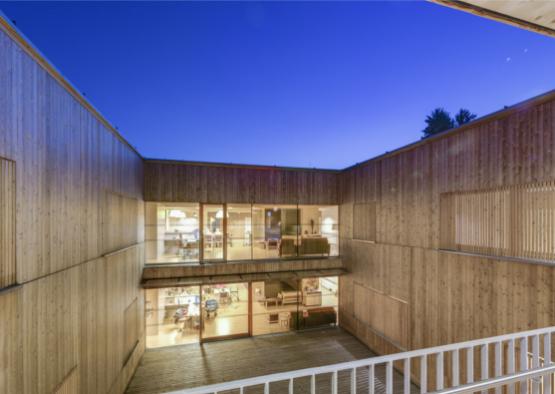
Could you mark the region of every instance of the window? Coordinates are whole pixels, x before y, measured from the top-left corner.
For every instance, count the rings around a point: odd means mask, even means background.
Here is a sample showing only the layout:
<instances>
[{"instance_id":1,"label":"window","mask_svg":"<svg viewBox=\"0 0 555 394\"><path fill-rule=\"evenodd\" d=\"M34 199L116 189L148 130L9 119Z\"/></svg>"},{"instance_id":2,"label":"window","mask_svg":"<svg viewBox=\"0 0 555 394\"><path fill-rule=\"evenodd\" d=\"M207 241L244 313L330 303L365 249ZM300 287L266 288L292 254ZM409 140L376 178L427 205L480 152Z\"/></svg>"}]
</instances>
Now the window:
<instances>
[{"instance_id":1,"label":"window","mask_svg":"<svg viewBox=\"0 0 555 394\"><path fill-rule=\"evenodd\" d=\"M482 191L451 193L442 194L440 198L440 246L445 249L504 256L544 259L555 259L555 185L551 183L514 186Z\"/></svg>"},{"instance_id":2,"label":"window","mask_svg":"<svg viewBox=\"0 0 555 394\"><path fill-rule=\"evenodd\" d=\"M203 205L203 260L222 260L224 257L224 230L225 214L223 205Z\"/></svg>"},{"instance_id":3,"label":"window","mask_svg":"<svg viewBox=\"0 0 555 394\"><path fill-rule=\"evenodd\" d=\"M338 206L296 205L227 204L165 203L146 202L145 207L145 226L146 264L165 263L177 263L207 261L230 261L289 258L301 256L322 257L337 256L339 252Z\"/></svg>"},{"instance_id":4,"label":"window","mask_svg":"<svg viewBox=\"0 0 555 394\"><path fill-rule=\"evenodd\" d=\"M289 257L297 255L298 213L298 206L254 205L252 210L253 232L253 259Z\"/></svg>"},{"instance_id":5,"label":"window","mask_svg":"<svg viewBox=\"0 0 555 394\"><path fill-rule=\"evenodd\" d=\"M245 205L227 205L227 260L248 260L252 259L252 216L251 207L250 203Z\"/></svg>"},{"instance_id":6,"label":"window","mask_svg":"<svg viewBox=\"0 0 555 394\"><path fill-rule=\"evenodd\" d=\"M299 255L306 256L338 256L338 206L306 206L299 206L300 218L300 233L298 245Z\"/></svg>"},{"instance_id":7,"label":"window","mask_svg":"<svg viewBox=\"0 0 555 394\"><path fill-rule=\"evenodd\" d=\"M199 204L177 203L168 204L160 203L153 203L147 202L145 206L145 250L147 263L161 263L194 262L199 260L200 229L199 226Z\"/></svg>"}]
</instances>

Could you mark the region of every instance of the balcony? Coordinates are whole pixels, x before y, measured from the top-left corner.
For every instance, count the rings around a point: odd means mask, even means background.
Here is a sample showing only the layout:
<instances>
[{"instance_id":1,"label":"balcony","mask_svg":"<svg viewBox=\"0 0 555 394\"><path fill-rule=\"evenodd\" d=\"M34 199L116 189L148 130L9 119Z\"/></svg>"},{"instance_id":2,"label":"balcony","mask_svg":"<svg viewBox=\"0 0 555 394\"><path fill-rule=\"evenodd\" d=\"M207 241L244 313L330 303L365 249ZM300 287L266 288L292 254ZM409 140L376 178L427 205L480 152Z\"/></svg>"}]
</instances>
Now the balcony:
<instances>
[{"instance_id":1,"label":"balcony","mask_svg":"<svg viewBox=\"0 0 555 394\"><path fill-rule=\"evenodd\" d=\"M339 328L329 328L302 332L199 345L188 345L164 349L148 350L127 389L127 393L142 394L165 392L176 394L246 393L251 394L338 393L399 394L433 393L438 394L467 394L479 392L549 394L553 394L555 367L552 361L552 339L555 327L539 329L381 356L376 356L354 337Z\"/></svg>"},{"instance_id":2,"label":"balcony","mask_svg":"<svg viewBox=\"0 0 555 394\"><path fill-rule=\"evenodd\" d=\"M187 389L201 386L263 375L362 359L375 356L367 347L341 328L326 328L295 333L291 333L208 343L147 350L136 373L127 390L127 394L148 394ZM331 382L323 376L317 380L318 392L329 392ZM308 392L309 380L296 382L295 392ZM347 387L351 378L343 373L339 378L340 387ZM272 392L287 392L287 383L272 386ZM377 370L376 378L385 379L385 368ZM395 381L402 384L402 374L395 374ZM361 374L358 378L362 387L365 376Z\"/></svg>"}]
</instances>

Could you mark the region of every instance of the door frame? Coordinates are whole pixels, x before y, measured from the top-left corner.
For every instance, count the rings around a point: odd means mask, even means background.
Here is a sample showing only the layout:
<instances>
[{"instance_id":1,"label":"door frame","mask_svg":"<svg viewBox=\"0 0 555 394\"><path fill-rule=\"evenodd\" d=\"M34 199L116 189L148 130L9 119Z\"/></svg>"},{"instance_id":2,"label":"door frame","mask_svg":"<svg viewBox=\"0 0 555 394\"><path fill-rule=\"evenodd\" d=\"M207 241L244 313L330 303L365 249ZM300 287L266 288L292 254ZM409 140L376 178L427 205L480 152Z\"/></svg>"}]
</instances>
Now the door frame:
<instances>
[{"instance_id":1,"label":"door frame","mask_svg":"<svg viewBox=\"0 0 555 394\"><path fill-rule=\"evenodd\" d=\"M203 284L199 285L200 287L200 320L199 339L199 343L212 342L221 340L232 339L244 338L252 336L252 280L247 282L241 282L229 283L232 284L247 284L247 323L248 325L247 332L219 336L209 337L203 337L203 334L205 322L204 304L203 293L204 287L209 286L214 286L209 284Z\"/></svg>"}]
</instances>

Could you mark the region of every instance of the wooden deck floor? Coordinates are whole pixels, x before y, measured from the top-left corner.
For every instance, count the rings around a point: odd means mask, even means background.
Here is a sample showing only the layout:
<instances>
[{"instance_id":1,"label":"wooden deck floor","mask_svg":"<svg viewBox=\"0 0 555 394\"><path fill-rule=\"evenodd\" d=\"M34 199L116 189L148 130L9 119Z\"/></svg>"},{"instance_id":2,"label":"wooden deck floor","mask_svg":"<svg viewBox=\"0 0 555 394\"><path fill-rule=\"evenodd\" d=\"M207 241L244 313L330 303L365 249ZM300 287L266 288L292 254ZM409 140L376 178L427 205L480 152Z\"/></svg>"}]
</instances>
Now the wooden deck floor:
<instances>
[{"instance_id":1,"label":"wooden deck floor","mask_svg":"<svg viewBox=\"0 0 555 394\"><path fill-rule=\"evenodd\" d=\"M207 343L201 345L197 344L147 350L136 372L127 389L127 394L142 394L161 393L181 389L280 372L324 365L370 357L374 355L368 348L354 337L339 328L323 329ZM367 392L367 370L360 369L357 373L357 392ZM330 393L330 376L319 376L317 380L317 393ZM339 393L349 392L350 376L349 372L340 372L339 377ZM386 392L384 387L385 371L381 368L376 371L375 392ZM294 383L294 393L307 393L309 389L309 379L297 379ZM270 394L288 393L287 381L271 384ZM396 373L394 378L395 382L395 392L402 392L402 376ZM246 390L246 394L263 393L262 386Z\"/></svg>"}]
</instances>

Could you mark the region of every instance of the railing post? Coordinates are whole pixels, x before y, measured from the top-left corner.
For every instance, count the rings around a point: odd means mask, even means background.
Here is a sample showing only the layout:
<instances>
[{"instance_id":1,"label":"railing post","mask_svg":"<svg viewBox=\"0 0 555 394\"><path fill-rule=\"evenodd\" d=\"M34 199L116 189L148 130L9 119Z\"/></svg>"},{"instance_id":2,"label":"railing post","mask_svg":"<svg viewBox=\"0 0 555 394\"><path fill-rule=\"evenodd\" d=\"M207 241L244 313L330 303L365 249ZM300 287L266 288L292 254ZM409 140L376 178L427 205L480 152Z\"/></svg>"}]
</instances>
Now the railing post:
<instances>
[{"instance_id":1,"label":"railing post","mask_svg":"<svg viewBox=\"0 0 555 394\"><path fill-rule=\"evenodd\" d=\"M410 394L411 378L411 370L410 366L411 360L410 358L406 358L404 361L403 373L404 375L404 391L403 389L404 394Z\"/></svg>"},{"instance_id":2,"label":"railing post","mask_svg":"<svg viewBox=\"0 0 555 394\"><path fill-rule=\"evenodd\" d=\"M421 394L425 394L427 391L427 357L428 356L424 355L420 357L420 390Z\"/></svg>"},{"instance_id":3,"label":"railing post","mask_svg":"<svg viewBox=\"0 0 555 394\"><path fill-rule=\"evenodd\" d=\"M436 391L442 390L444 387L444 354L445 353L441 352L437 354L436 363Z\"/></svg>"},{"instance_id":4,"label":"railing post","mask_svg":"<svg viewBox=\"0 0 555 394\"><path fill-rule=\"evenodd\" d=\"M515 341L514 339L510 339L508 344L507 361L507 370L508 374L512 374L515 373L516 369L515 350ZM512 383L508 385L508 394L514 394L515 389L515 385L516 384Z\"/></svg>"},{"instance_id":5,"label":"railing post","mask_svg":"<svg viewBox=\"0 0 555 394\"><path fill-rule=\"evenodd\" d=\"M351 394L356 394L356 383L357 385L356 376L356 368L353 368L351 371Z\"/></svg>"},{"instance_id":6,"label":"railing post","mask_svg":"<svg viewBox=\"0 0 555 394\"><path fill-rule=\"evenodd\" d=\"M311 394L316 394L316 386L315 375L313 374L311 375L310 388Z\"/></svg>"},{"instance_id":7,"label":"railing post","mask_svg":"<svg viewBox=\"0 0 555 394\"><path fill-rule=\"evenodd\" d=\"M526 371L528 368L528 337L524 337L520 339L520 371ZM528 381L526 380L520 382L520 390L521 394L527 394L528 390Z\"/></svg>"},{"instance_id":8,"label":"railing post","mask_svg":"<svg viewBox=\"0 0 555 394\"><path fill-rule=\"evenodd\" d=\"M539 335L534 335L532 338L532 368L538 368L540 365L540 352ZM539 382L540 378L536 378L538 379L532 379L532 390L533 394L539 394L539 391L540 387Z\"/></svg>"},{"instance_id":9,"label":"railing post","mask_svg":"<svg viewBox=\"0 0 555 394\"><path fill-rule=\"evenodd\" d=\"M551 333L544 334L544 366L547 366L551 364ZM551 394L553 377L553 373L548 375L544 376L543 381L543 394Z\"/></svg>"},{"instance_id":10,"label":"railing post","mask_svg":"<svg viewBox=\"0 0 555 394\"><path fill-rule=\"evenodd\" d=\"M336 371L335 370L332 374L332 394L338 394L338 372Z\"/></svg>"},{"instance_id":11,"label":"railing post","mask_svg":"<svg viewBox=\"0 0 555 394\"><path fill-rule=\"evenodd\" d=\"M474 379L474 349L475 348L471 347L467 349L467 361L466 359L467 368L466 366L467 372L467 383L473 383Z\"/></svg>"},{"instance_id":12,"label":"railing post","mask_svg":"<svg viewBox=\"0 0 555 394\"><path fill-rule=\"evenodd\" d=\"M293 394L293 389L294 391L293 385L294 379L290 378L292 379L289 379L289 391L288 389L289 394Z\"/></svg>"},{"instance_id":13,"label":"railing post","mask_svg":"<svg viewBox=\"0 0 555 394\"><path fill-rule=\"evenodd\" d=\"M502 342L496 342L495 345L495 376L498 377L502 375L502 365L503 367L502 358ZM499 387L495 389L496 393L497 394L501 394L501 387Z\"/></svg>"},{"instance_id":14,"label":"railing post","mask_svg":"<svg viewBox=\"0 0 555 394\"><path fill-rule=\"evenodd\" d=\"M481 373L481 380L484 380L488 379L489 375L489 344L484 344L486 345L482 345L480 350L481 352L481 359L480 363ZM482 391L482 394L488 394L484 391Z\"/></svg>"},{"instance_id":15,"label":"railing post","mask_svg":"<svg viewBox=\"0 0 555 394\"><path fill-rule=\"evenodd\" d=\"M457 349L452 352L452 377L453 387L457 387L460 383L460 373L459 360L460 362L459 355L459 350Z\"/></svg>"},{"instance_id":16,"label":"railing post","mask_svg":"<svg viewBox=\"0 0 555 394\"><path fill-rule=\"evenodd\" d=\"M375 388L375 381L374 377L375 373L375 368L373 363L372 365L368 366L368 393L370 394L374 394Z\"/></svg>"},{"instance_id":17,"label":"railing post","mask_svg":"<svg viewBox=\"0 0 555 394\"><path fill-rule=\"evenodd\" d=\"M393 394L393 365L392 361L388 361L386 365L386 394Z\"/></svg>"}]
</instances>

